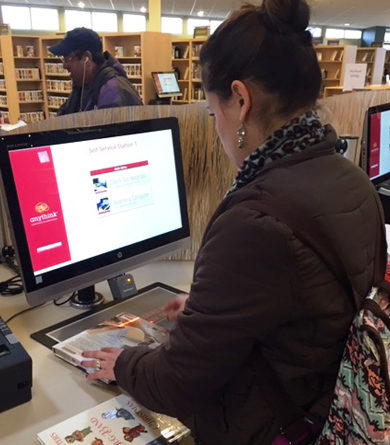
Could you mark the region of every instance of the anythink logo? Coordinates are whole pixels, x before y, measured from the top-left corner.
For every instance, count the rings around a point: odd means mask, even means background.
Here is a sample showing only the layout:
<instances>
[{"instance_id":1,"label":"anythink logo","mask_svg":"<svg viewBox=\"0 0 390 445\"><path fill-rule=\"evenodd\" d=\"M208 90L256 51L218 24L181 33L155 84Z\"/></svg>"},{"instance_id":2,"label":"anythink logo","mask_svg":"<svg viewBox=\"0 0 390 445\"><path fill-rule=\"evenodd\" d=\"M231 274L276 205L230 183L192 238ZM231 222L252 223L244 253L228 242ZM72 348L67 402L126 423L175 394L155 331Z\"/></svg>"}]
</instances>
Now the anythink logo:
<instances>
[{"instance_id":1,"label":"anythink logo","mask_svg":"<svg viewBox=\"0 0 390 445\"><path fill-rule=\"evenodd\" d=\"M35 205L35 211L40 214L50 211L48 210L50 209L48 204L43 202L40 202Z\"/></svg>"},{"instance_id":2,"label":"anythink logo","mask_svg":"<svg viewBox=\"0 0 390 445\"><path fill-rule=\"evenodd\" d=\"M43 202L40 202L35 205L35 210L39 215L30 218L30 223L34 224L46 222L57 219L57 214L59 213L55 211L49 212L50 208L48 204Z\"/></svg>"}]
</instances>

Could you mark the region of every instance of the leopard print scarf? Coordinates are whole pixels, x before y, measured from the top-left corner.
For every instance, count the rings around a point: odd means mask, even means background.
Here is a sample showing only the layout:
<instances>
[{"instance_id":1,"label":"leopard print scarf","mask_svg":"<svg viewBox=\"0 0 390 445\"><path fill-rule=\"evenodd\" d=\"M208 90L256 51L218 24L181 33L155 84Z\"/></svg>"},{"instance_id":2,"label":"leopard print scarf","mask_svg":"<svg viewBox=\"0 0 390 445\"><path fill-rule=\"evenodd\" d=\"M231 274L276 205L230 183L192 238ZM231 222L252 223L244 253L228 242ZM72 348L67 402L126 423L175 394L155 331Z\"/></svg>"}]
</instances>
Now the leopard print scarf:
<instances>
[{"instance_id":1,"label":"leopard print scarf","mask_svg":"<svg viewBox=\"0 0 390 445\"><path fill-rule=\"evenodd\" d=\"M309 111L293 119L276 131L260 146L247 157L238 171L235 179L230 189L227 194L229 194L249 183L259 175L265 165L278 160L286 156L303 151L306 148L325 140L325 129L322 125L316 111Z\"/></svg>"}]
</instances>

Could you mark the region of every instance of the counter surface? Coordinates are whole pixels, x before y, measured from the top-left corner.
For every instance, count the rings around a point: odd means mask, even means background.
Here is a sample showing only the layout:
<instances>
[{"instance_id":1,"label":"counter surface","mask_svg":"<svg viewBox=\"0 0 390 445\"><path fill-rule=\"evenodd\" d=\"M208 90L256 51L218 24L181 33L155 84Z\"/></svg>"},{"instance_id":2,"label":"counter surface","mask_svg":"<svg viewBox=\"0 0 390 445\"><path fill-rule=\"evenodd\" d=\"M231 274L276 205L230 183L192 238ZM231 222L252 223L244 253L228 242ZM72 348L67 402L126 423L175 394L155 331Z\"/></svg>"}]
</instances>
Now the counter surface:
<instances>
[{"instance_id":1,"label":"counter surface","mask_svg":"<svg viewBox=\"0 0 390 445\"><path fill-rule=\"evenodd\" d=\"M14 318L8 323L9 327L32 358L33 364L33 376L32 399L28 402L0 413L0 445L31 445L35 443L37 433L82 411L113 397L119 393L117 387L103 384L88 383L83 372L55 356L49 349L30 338L30 334L74 316L80 314L80 310L67 305L58 307L51 302L43 306L35 308ZM189 261L158 261L131 271L138 289L156 282L161 282L188 292L192 280L193 262ZM24 295L15 296L0 296L0 316L5 320L9 319L12 315L28 307ZM96 285L96 291L103 293L107 300L112 299L109 290L108 284L104 282ZM13 275L11 271L1 266L0 271L0 281L6 279ZM187 445L192 443L192 439L186 439L180 444Z\"/></svg>"}]
</instances>

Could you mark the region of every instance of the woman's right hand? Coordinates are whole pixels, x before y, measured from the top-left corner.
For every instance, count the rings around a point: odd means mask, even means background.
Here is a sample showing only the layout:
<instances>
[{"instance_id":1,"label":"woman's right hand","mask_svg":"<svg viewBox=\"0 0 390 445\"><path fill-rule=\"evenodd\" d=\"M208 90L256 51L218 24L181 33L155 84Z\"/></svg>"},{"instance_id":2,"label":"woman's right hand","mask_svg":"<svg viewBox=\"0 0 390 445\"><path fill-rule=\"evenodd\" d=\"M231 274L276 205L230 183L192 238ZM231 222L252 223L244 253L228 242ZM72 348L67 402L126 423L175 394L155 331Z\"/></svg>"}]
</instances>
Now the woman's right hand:
<instances>
[{"instance_id":1,"label":"woman's right hand","mask_svg":"<svg viewBox=\"0 0 390 445\"><path fill-rule=\"evenodd\" d=\"M162 308L168 320L172 322L176 320L179 314L183 311L185 304L185 303L189 296L188 294L179 294L179 295Z\"/></svg>"}]
</instances>

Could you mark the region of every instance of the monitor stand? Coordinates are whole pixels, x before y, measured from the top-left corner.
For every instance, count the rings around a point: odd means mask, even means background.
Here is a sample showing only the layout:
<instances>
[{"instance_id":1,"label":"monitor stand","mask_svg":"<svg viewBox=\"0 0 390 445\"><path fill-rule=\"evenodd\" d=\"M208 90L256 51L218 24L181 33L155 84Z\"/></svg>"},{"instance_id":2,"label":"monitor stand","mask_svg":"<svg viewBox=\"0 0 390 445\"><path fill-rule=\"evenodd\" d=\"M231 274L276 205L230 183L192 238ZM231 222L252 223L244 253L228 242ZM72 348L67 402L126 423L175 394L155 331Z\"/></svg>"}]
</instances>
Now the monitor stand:
<instances>
[{"instance_id":1,"label":"monitor stand","mask_svg":"<svg viewBox=\"0 0 390 445\"><path fill-rule=\"evenodd\" d=\"M103 295L95 291L95 286L94 285L81 289L80 289L72 296L70 300L70 304L75 307L82 309L90 309L94 307L103 303L104 299Z\"/></svg>"}]
</instances>

